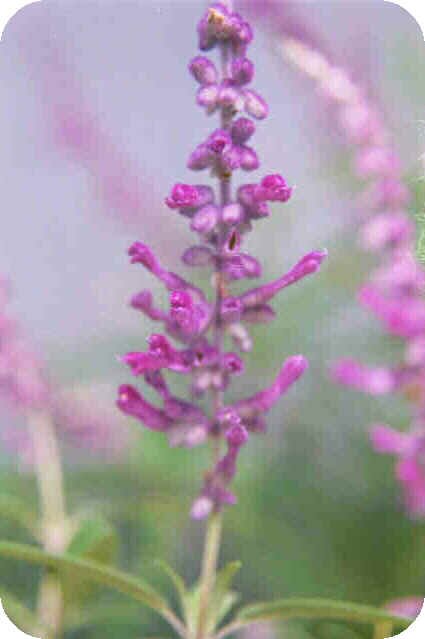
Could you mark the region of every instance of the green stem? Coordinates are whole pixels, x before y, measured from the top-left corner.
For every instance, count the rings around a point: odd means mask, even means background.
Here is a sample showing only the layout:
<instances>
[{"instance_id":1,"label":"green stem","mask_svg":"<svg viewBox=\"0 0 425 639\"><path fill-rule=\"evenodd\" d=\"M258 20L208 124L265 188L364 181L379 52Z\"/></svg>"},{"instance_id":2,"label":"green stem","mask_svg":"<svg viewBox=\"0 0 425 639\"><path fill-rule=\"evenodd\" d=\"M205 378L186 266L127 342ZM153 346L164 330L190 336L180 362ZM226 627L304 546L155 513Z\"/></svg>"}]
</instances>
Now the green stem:
<instances>
[{"instance_id":1,"label":"green stem","mask_svg":"<svg viewBox=\"0 0 425 639\"><path fill-rule=\"evenodd\" d=\"M44 549L54 554L60 554L65 551L69 539L69 526L65 505L63 471L60 451L55 427L48 414L40 412L29 416L28 425L33 444L35 463L35 471L40 501L41 517L40 526L41 541ZM52 634L46 639L59 639L62 633L63 619L63 596L61 584L56 575L48 572L43 578L40 585L37 608L40 621L43 625L52 630Z\"/></svg>"},{"instance_id":2,"label":"green stem","mask_svg":"<svg viewBox=\"0 0 425 639\"><path fill-rule=\"evenodd\" d=\"M214 587L220 545L222 526L222 516L220 512L215 512L209 518L205 541L200 581L201 585L198 623L196 639L205 639L207 631L209 604L211 595Z\"/></svg>"}]
</instances>

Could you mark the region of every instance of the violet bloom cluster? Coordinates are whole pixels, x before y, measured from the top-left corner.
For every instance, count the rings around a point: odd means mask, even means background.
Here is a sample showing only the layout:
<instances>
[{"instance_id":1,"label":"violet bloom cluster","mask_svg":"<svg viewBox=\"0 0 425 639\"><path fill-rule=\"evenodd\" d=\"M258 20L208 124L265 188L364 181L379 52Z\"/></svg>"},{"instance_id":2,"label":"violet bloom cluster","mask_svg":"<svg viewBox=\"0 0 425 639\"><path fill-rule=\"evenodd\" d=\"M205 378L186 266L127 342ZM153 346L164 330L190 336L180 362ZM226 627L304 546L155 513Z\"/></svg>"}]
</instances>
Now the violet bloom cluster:
<instances>
[{"instance_id":1,"label":"violet bloom cluster","mask_svg":"<svg viewBox=\"0 0 425 639\"><path fill-rule=\"evenodd\" d=\"M124 451L127 439L123 430L118 430L116 420L100 415L93 406L87 406L75 397L67 395L50 381L45 364L32 347L20 329L17 321L7 311L9 296L9 284L4 280L0 280L0 403L15 415L26 418L34 413L41 412L48 414L54 422L61 437L72 446L107 455L114 459ZM19 428L12 426L2 426L0 437L8 451L18 456L22 467L31 468L33 464L33 452L32 439L28 430Z\"/></svg>"},{"instance_id":2,"label":"violet bloom cluster","mask_svg":"<svg viewBox=\"0 0 425 639\"><path fill-rule=\"evenodd\" d=\"M259 278L262 270L258 259L244 251L243 244L254 223L270 215L270 203L286 203L293 191L280 174L265 175L260 181L242 185L233 193L231 179L235 170L252 171L259 167L259 159L250 142L255 130L255 120L262 120L268 115L268 105L257 92L249 87L254 75L254 66L246 53L253 36L250 25L238 14L222 3L215 3L208 8L198 24L199 47L202 52L218 49L220 61L219 66L202 53L189 62L189 70L198 85L197 104L209 114L217 113L221 123L190 154L187 167L197 172L206 170L219 181L217 192L205 184L175 184L165 202L169 209L186 219L198 241L181 256L185 266L212 270L215 296L211 301L203 291L179 275L167 270L146 244L135 242L129 249L130 262L140 264L158 279L169 292L169 307L165 310L157 306L150 291L144 290L132 297L131 306L162 326L162 331L149 336L147 351L126 353L123 359L134 375L143 377L145 383L156 391L160 403L152 405L132 384L119 387L117 404L121 411L137 419L145 428L166 434L171 445L194 447L209 440L216 452L212 467L206 474L201 491L192 508L192 517L201 519L237 501L230 487L236 471L237 459L251 432L265 432L265 415L305 371L308 362L302 355L287 358L275 380L264 390L233 403L225 403L224 396L233 378L243 372L242 354L252 349L249 325L273 321L275 313L270 303L280 291L317 271L326 255L326 251L314 251L301 258L290 271L272 282L255 287L241 294L232 294L231 286L234 281ZM190 399L174 396L165 377L169 372L188 377ZM208 392L212 397L212 410L204 411L199 402ZM219 452L224 443L227 452Z\"/></svg>"},{"instance_id":3,"label":"violet bloom cluster","mask_svg":"<svg viewBox=\"0 0 425 639\"><path fill-rule=\"evenodd\" d=\"M354 151L353 172L366 185L359 199L360 221L360 244L363 249L374 254L379 262L367 283L362 286L358 294L359 303L374 315L381 324L385 333L401 339L404 344L404 359L396 366L368 366L352 359L345 359L333 366L332 376L335 381L365 393L377 396L400 392L410 400L412 408L412 425L408 432L401 433L385 425L374 425L370 432L371 442L376 451L397 456L396 475L402 486L406 508L412 516L425 516L425 468L423 462L425 451L425 301L423 295L425 288L425 271L415 256L415 225L408 211L409 192L402 178L401 165L391 142L391 137L377 108L368 98L364 90L353 82L345 70L332 64L322 53L301 42L290 40L284 44L284 51L301 70L315 80L320 94L336 106L339 128Z\"/></svg>"}]
</instances>

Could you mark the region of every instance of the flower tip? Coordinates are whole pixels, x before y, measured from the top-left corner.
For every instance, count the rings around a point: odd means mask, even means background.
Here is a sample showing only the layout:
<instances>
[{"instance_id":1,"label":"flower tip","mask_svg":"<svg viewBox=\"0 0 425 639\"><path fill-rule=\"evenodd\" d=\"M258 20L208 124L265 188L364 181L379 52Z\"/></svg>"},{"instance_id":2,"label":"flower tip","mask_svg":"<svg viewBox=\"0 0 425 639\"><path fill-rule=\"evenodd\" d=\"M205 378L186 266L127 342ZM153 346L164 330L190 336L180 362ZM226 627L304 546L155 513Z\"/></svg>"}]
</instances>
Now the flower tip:
<instances>
[{"instance_id":1,"label":"flower tip","mask_svg":"<svg viewBox=\"0 0 425 639\"><path fill-rule=\"evenodd\" d=\"M307 358L302 355L296 355L291 358L291 366L297 379L307 370L309 366L309 362Z\"/></svg>"},{"instance_id":2,"label":"flower tip","mask_svg":"<svg viewBox=\"0 0 425 639\"><path fill-rule=\"evenodd\" d=\"M328 256L328 251L327 249L323 249L315 252L313 256L314 258L315 266L314 270L318 270L322 263Z\"/></svg>"},{"instance_id":3,"label":"flower tip","mask_svg":"<svg viewBox=\"0 0 425 639\"><path fill-rule=\"evenodd\" d=\"M128 403L137 393L133 387L129 385L121 385L118 389L118 395L116 403L119 409L124 408Z\"/></svg>"},{"instance_id":4,"label":"flower tip","mask_svg":"<svg viewBox=\"0 0 425 639\"><path fill-rule=\"evenodd\" d=\"M213 504L212 500L207 497L202 496L196 499L192 506L191 513L191 517L196 520L201 520L206 518L211 512L213 508Z\"/></svg>"},{"instance_id":5,"label":"flower tip","mask_svg":"<svg viewBox=\"0 0 425 639\"><path fill-rule=\"evenodd\" d=\"M155 268L156 261L154 256L150 248L146 245L141 242L137 241L129 247L128 252L130 259L131 264L137 263L141 263L149 269Z\"/></svg>"}]
</instances>

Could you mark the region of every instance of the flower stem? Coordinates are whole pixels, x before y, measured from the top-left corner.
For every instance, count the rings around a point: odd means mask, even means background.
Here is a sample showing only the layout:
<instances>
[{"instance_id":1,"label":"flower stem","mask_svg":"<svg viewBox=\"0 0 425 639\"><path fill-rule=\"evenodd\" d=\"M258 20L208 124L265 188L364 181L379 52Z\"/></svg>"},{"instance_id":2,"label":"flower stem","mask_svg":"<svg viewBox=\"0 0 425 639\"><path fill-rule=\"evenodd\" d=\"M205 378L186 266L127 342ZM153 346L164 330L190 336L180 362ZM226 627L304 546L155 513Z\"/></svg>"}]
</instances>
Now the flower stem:
<instances>
[{"instance_id":1,"label":"flower stem","mask_svg":"<svg viewBox=\"0 0 425 639\"><path fill-rule=\"evenodd\" d=\"M35 470L40 502L41 515L40 519L41 539L43 547L47 552L59 554L65 551L69 536L69 523L66 513L62 461L55 428L48 414L40 412L31 415L28 421L29 429L33 443ZM57 639L62 635L63 615L63 595L60 581L54 573L46 573L40 585L37 608L40 622L52 631L47 639Z\"/></svg>"},{"instance_id":2,"label":"flower stem","mask_svg":"<svg viewBox=\"0 0 425 639\"><path fill-rule=\"evenodd\" d=\"M222 514L219 512L213 512L208 521L202 564L202 568L200 580L201 584L198 624L196 639L205 639L207 631L208 613L211 594L213 590L215 579L220 545L222 526Z\"/></svg>"}]
</instances>

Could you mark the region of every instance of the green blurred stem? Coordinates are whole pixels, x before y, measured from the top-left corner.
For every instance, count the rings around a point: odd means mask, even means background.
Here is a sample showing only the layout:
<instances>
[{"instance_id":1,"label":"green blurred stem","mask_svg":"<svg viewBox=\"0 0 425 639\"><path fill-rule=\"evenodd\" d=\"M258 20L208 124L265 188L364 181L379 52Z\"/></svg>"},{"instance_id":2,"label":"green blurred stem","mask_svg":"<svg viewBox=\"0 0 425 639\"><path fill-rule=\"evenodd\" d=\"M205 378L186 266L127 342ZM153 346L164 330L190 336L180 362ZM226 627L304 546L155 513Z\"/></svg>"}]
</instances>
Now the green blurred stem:
<instances>
[{"instance_id":1,"label":"green blurred stem","mask_svg":"<svg viewBox=\"0 0 425 639\"><path fill-rule=\"evenodd\" d=\"M393 624L390 622L382 622L375 625L373 639L390 639L392 636L393 628Z\"/></svg>"},{"instance_id":2,"label":"green blurred stem","mask_svg":"<svg viewBox=\"0 0 425 639\"><path fill-rule=\"evenodd\" d=\"M43 411L29 415L28 425L33 445L36 477L38 488L40 504L40 527L41 539L44 550L54 554L60 554L65 551L68 541L68 519L66 513L62 461L55 427L49 415ZM40 623L52 631L46 639L58 639L62 636L63 618L63 595L60 581L54 572L47 572L42 579L39 590L37 607Z\"/></svg>"},{"instance_id":3,"label":"green blurred stem","mask_svg":"<svg viewBox=\"0 0 425 639\"><path fill-rule=\"evenodd\" d=\"M222 514L219 512L213 512L209 518L207 526L200 582L201 586L198 623L196 639L205 639L206 635L210 597L214 587L220 545L222 526Z\"/></svg>"}]
</instances>

